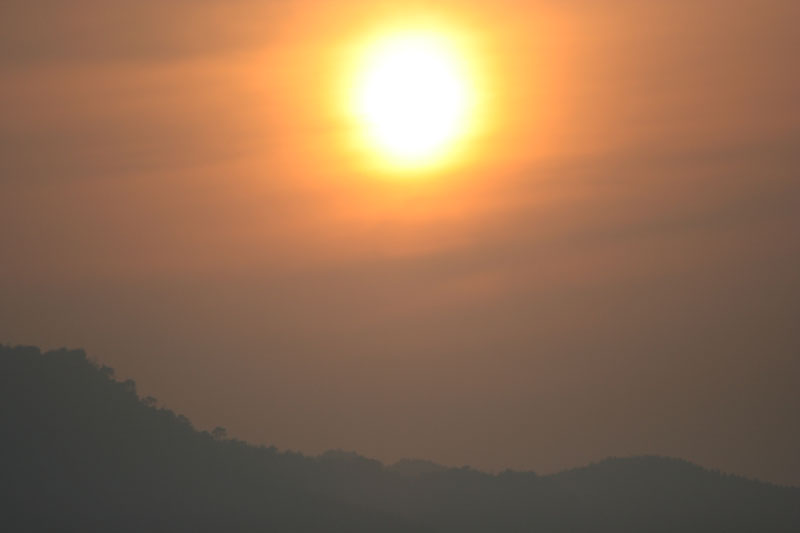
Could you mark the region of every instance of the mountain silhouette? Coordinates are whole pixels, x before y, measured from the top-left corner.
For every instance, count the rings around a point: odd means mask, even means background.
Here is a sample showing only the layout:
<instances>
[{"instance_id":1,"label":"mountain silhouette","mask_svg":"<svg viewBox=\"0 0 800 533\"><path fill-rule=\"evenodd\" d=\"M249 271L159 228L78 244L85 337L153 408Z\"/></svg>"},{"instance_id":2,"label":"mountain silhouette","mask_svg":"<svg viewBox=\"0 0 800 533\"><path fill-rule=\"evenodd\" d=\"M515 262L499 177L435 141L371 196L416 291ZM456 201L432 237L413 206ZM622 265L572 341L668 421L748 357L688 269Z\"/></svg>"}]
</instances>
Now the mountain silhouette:
<instances>
[{"instance_id":1,"label":"mountain silhouette","mask_svg":"<svg viewBox=\"0 0 800 533\"><path fill-rule=\"evenodd\" d=\"M33 347L0 347L0 528L5 531L225 532L531 532L800 532L800 489L777 486L711 471L681 460L658 457L617 458L553 475L508 471L494 475L467 468L448 468L428 461L407 459L389 466L351 452L331 451L314 458L227 438L222 427L210 432L196 430L186 418L158 405L154 399L138 397L134 382L115 380L112 369L92 363L80 349L43 352Z\"/></svg>"}]
</instances>

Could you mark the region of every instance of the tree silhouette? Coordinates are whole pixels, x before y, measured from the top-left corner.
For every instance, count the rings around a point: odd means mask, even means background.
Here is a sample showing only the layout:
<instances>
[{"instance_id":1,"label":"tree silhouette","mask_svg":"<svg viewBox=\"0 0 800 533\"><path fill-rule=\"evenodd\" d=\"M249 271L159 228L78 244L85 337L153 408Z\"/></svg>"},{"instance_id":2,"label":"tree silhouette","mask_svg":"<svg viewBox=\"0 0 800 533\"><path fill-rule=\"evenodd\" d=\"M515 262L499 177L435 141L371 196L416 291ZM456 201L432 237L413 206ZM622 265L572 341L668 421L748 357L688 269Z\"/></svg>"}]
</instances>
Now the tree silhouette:
<instances>
[{"instance_id":1,"label":"tree silhouette","mask_svg":"<svg viewBox=\"0 0 800 533\"><path fill-rule=\"evenodd\" d=\"M338 532L527 532L534 531L586 533L615 532L800 532L800 489L775 486L707 470L682 460L656 457L613 459L550 476L508 471L493 475L466 468L451 469L427 461L405 460L389 467L351 452L328 452L317 458L250 445L228 437L225 428L217 427L210 432L196 431L187 418L138 397L133 381L116 382L110 369L91 363L82 351L41 352L36 348L0 346L0 530L12 532L144 532Z\"/></svg>"}]
</instances>

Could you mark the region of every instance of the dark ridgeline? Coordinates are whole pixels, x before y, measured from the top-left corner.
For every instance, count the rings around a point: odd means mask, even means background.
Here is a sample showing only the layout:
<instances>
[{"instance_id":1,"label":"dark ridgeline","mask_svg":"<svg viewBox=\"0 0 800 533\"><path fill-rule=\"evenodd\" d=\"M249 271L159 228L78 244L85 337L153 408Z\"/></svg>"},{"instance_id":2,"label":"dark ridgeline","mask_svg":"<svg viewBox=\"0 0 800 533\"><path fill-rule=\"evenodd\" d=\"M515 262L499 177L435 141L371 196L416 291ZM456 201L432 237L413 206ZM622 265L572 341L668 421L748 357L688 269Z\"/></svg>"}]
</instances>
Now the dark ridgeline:
<instances>
[{"instance_id":1,"label":"dark ridgeline","mask_svg":"<svg viewBox=\"0 0 800 533\"><path fill-rule=\"evenodd\" d=\"M134 382L114 380L112 370L89 362L82 351L41 352L34 347L0 348L0 530L12 532L37 531L170 532L224 531L319 532L530 532L800 532L800 491L713 472L680 460L654 457L615 459L550 476L508 471L494 476L467 468L450 469L425 461L402 461L389 467L352 453L329 452L315 459L225 438L224 431L197 432L187 419L136 395Z\"/></svg>"}]
</instances>

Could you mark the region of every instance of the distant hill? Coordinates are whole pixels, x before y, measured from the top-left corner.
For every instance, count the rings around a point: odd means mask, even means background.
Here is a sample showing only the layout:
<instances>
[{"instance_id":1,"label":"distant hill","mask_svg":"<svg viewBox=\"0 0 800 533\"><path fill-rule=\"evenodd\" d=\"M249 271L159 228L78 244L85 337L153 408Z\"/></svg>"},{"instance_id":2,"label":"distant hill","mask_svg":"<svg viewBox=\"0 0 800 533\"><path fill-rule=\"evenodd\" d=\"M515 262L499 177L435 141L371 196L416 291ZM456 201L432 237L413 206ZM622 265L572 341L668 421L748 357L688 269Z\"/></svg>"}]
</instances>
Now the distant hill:
<instances>
[{"instance_id":1,"label":"distant hill","mask_svg":"<svg viewBox=\"0 0 800 533\"><path fill-rule=\"evenodd\" d=\"M245 531L298 532L682 532L800 532L800 489L780 487L710 471L681 460L655 457L615 459L549 476L509 471L494 476L468 468L451 469L422 460L403 460L390 467L350 452L329 452L314 458L226 438L223 431L196 431L187 419L157 405L153 399L139 399L133 381L116 381L110 368L92 364L82 351L41 352L31 347L0 347L0 527L4 531L158 532Z\"/></svg>"},{"instance_id":2,"label":"distant hill","mask_svg":"<svg viewBox=\"0 0 800 533\"><path fill-rule=\"evenodd\" d=\"M407 477L418 477L424 475L439 473L448 469L448 468L428 460L410 459L402 459L387 467L391 470Z\"/></svg>"}]
</instances>

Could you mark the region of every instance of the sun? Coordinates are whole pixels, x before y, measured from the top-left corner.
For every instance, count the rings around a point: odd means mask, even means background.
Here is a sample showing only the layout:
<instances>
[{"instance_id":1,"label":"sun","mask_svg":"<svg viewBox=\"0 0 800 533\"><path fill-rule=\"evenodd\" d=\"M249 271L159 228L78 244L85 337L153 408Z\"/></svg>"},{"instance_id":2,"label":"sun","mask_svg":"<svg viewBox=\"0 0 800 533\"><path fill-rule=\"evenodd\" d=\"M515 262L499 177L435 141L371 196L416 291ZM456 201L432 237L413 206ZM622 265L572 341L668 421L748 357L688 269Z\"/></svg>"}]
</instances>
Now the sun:
<instances>
[{"instance_id":1,"label":"sun","mask_svg":"<svg viewBox=\"0 0 800 533\"><path fill-rule=\"evenodd\" d=\"M428 31L406 31L385 36L370 45L361 64L353 98L353 111L361 127L366 143L384 159L397 168L420 168L444 159L469 129L470 115L474 102L474 92L464 61L453 41L444 35Z\"/></svg>"}]
</instances>

